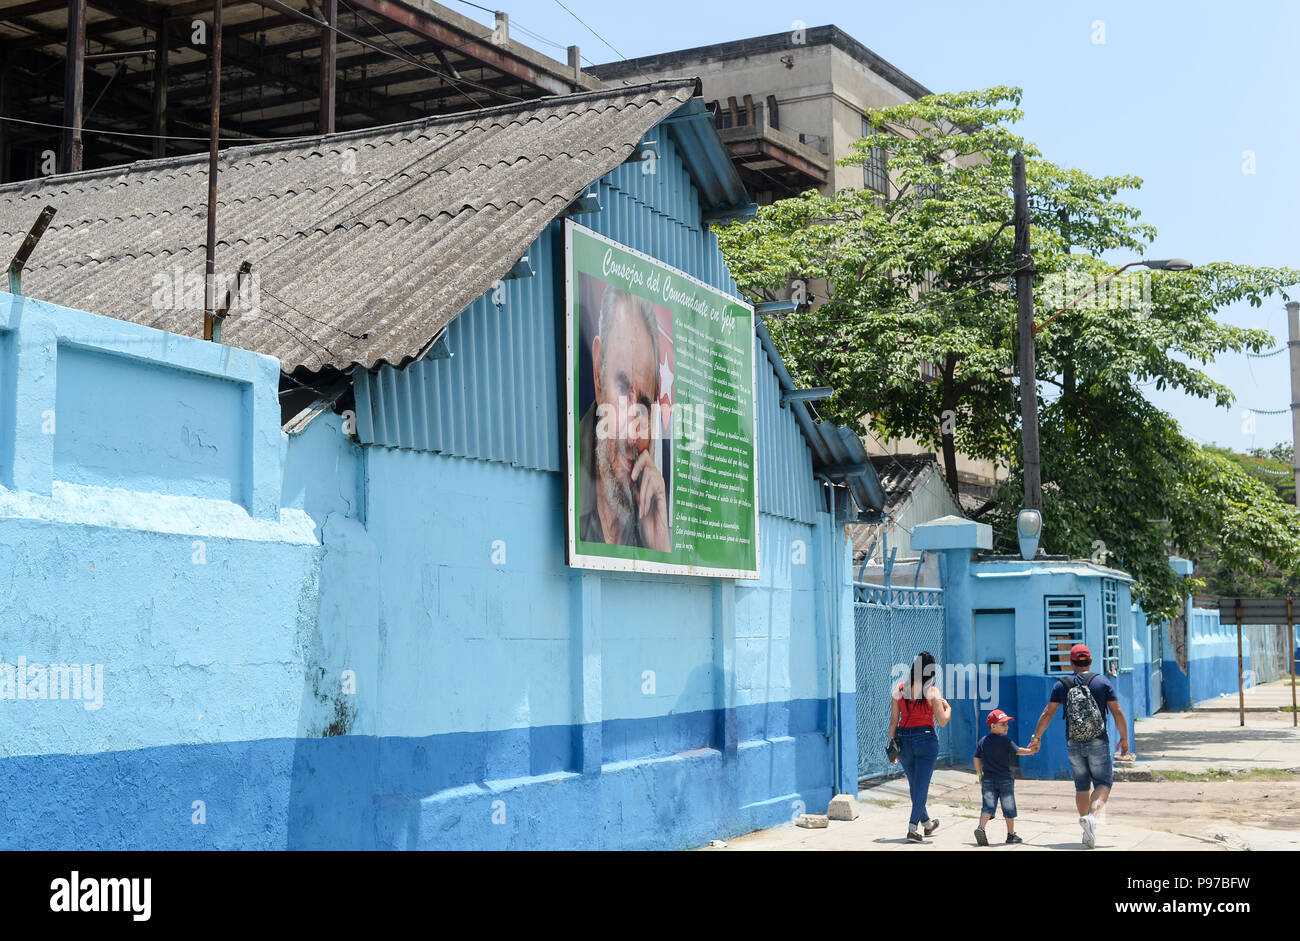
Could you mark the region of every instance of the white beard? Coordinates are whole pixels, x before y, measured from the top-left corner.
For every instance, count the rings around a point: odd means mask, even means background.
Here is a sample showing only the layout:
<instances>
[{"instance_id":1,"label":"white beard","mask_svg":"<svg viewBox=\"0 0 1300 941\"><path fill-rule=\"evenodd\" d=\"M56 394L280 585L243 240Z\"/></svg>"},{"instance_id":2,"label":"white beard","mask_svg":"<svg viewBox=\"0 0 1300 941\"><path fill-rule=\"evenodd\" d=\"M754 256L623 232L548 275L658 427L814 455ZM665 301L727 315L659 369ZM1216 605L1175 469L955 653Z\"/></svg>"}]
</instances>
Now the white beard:
<instances>
[{"instance_id":1,"label":"white beard","mask_svg":"<svg viewBox=\"0 0 1300 941\"><path fill-rule=\"evenodd\" d=\"M624 485L613 469L608 450L608 441L597 440L595 449L597 469L605 496L610 506L614 509L625 532L616 537L622 539L631 527L635 514L634 500L630 485Z\"/></svg>"}]
</instances>

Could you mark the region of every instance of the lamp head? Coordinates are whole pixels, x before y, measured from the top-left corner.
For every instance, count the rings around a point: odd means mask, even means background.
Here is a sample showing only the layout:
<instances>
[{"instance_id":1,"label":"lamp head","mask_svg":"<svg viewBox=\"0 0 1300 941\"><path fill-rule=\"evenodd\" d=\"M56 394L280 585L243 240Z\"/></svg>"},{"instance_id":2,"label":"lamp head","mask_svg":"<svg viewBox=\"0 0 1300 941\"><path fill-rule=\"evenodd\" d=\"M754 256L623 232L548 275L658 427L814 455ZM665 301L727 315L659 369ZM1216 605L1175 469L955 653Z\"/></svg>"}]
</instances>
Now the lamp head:
<instances>
[{"instance_id":1,"label":"lamp head","mask_svg":"<svg viewBox=\"0 0 1300 941\"><path fill-rule=\"evenodd\" d=\"M1141 262L1144 266L1155 270L1178 271L1185 271L1190 270L1194 267L1192 263L1183 258L1173 258L1171 259L1152 260Z\"/></svg>"},{"instance_id":2,"label":"lamp head","mask_svg":"<svg viewBox=\"0 0 1300 941\"><path fill-rule=\"evenodd\" d=\"M1022 509L1017 516L1017 532L1022 559L1026 561L1032 560L1037 551L1042 532L1042 516L1041 511L1034 509Z\"/></svg>"}]
</instances>

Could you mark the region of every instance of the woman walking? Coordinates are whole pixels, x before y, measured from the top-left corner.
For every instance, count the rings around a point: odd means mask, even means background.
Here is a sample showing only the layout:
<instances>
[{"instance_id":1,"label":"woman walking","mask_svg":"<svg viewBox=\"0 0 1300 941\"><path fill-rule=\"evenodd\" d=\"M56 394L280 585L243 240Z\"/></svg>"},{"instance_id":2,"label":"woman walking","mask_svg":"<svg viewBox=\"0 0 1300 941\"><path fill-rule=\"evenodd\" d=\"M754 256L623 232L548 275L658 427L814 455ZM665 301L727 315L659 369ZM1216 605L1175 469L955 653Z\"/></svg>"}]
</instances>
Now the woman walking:
<instances>
[{"instance_id":1,"label":"woman walking","mask_svg":"<svg viewBox=\"0 0 1300 941\"><path fill-rule=\"evenodd\" d=\"M951 716L951 707L941 694L935 682L935 658L928 652L922 652L914 658L911 671L892 693L888 740L895 741L895 733L901 746L897 758L892 760L901 764L907 779L912 802L907 841L923 843L923 836L918 827L924 826L924 836L931 836L939 825L939 820L930 818L926 806L926 798L938 755L938 743L935 725L946 726Z\"/></svg>"}]
</instances>

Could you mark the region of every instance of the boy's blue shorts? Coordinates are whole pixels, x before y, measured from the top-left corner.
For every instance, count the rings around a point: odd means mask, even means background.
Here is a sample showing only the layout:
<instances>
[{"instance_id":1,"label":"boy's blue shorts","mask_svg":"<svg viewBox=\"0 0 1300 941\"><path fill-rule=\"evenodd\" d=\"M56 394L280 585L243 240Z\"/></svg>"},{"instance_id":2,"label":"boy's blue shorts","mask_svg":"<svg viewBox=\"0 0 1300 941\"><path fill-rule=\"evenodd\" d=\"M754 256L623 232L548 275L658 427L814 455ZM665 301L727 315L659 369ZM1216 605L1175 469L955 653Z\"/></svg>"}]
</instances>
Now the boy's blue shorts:
<instances>
[{"instance_id":1,"label":"boy's blue shorts","mask_svg":"<svg viewBox=\"0 0 1300 941\"><path fill-rule=\"evenodd\" d=\"M1013 820L1017 815L1014 792L1014 784L1013 780L999 781L992 781L985 779L982 783L982 813L995 817L997 804L1000 799L1004 818Z\"/></svg>"}]
</instances>

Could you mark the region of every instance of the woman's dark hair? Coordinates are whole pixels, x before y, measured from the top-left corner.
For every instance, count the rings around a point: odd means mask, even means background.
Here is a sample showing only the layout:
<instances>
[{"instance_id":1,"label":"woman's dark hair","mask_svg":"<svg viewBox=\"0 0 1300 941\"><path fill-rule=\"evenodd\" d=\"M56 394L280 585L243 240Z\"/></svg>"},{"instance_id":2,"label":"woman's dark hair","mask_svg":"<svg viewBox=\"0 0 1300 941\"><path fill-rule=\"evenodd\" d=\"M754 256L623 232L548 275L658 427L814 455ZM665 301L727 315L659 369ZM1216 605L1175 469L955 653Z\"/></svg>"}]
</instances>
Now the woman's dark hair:
<instances>
[{"instance_id":1,"label":"woman's dark hair","mask_svg":"<svg viewBox=\"0 0 1300 941\"><path fill-rule=\"evenodd\" d=\"M913 700L923 698L927 688L934 684L937 669L935 657L929 651L923 651L914 658L904 697ZM919 688L920 694L916 695Z\"/></svg>"}]
</instances>

